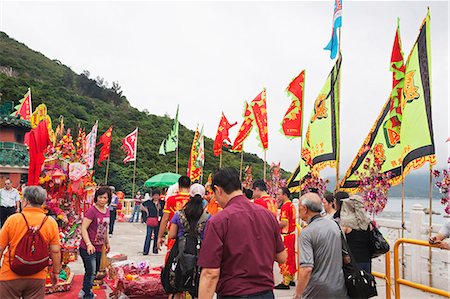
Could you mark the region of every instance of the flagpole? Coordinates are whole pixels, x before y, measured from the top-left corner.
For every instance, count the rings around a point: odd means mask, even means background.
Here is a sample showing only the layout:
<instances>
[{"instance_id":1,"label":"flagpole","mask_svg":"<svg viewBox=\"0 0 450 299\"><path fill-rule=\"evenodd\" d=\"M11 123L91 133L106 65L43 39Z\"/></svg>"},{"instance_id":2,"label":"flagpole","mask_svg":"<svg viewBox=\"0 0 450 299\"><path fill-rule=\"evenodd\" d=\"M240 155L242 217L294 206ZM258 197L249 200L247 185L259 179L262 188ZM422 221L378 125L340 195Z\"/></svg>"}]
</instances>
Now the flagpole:
<instances>
[{"instance_id":1,"label":"flagpole","mask_svg":"<svg viewBox=\"0 0 450 299\"><path fill-rule=\"evenodd\" d=\"M242 180L242 176L243 162L243 148L241 152L240 167L240 175L239 173L240 180Z\"/></svg>"},{"instance_id":2,"label":"flagpole","mask_svg":"<svg viewBox=\"0 0 450 299\"><path fill-rule=\"evenodd\" d=\"M109 167L110 163L110 155L109 153L108 157L106 169L105 178L105 184L107 184L108 180Z\"/></svg>"},{"instance_id":3,"label":"flagpole","mask_svg":"<svg viewBox=\"0 0 450 299\"><path fill-rule=\"evenodd\" d=\"M175 173L179 174L178 173L178 138L177 140L176 155L176 169Z\"/></svg>"},{"instance_id":4,"label":"flagpole","mask_svg":"<svg viewBox=\"0 0 450 299\"><path fill-rule=\"evenodd\" d=\"M264 181L266 181L266 150L264 150L264 173L263 178L264 176Z\"/></svg>"},{"instance_id":5,"label":"flagpole","mask_svg":"<svg viewBox=\"0 0 450 299\"><path fill-rule=\"evenodd\" d=\"M429 183L430 181L429 190L429 229L428 236L430 239L432 232L432 217L433 213L432 206L432 190L433 186L432 181L432 170L433 168L430 161L429 168ZM432 247L429 247L428 267L429 277L429 286L432 287Z\"/></svg>"},{"instance_id":6,"label":"flagpole","mask_svg":"<svg viewBox=\"0 0 450 299\"><path fill-rule=\"evenodd\" d=\"M219 169L222 168L222 153L221 151L219 158Z\"/></svg>"},{"instance_id":7,"label":"flagpole","mask_svg":"<svg viewBox=\"0 0 450 299\"><path fill-rule=\"evenodd\" d=\"M338 192L340 188L340 174L339 170L340 162L340 81L339 79L338 86L338 100L339 98L337 105L337 130L336 128L337 133L336 164L336 181L335 192ZM341 41L341 27L339 27L338 40L338 59L340 59ZM341 65L339 68L339 76L341 69L340 71Z\"/></svg>"},{"instance_id":8,"label":"flagpole","mask_svg":"<svg viewBox=\"0 0 450 299\"><path fill-rule=\"evenodd\" d=\"M134 166L133 177L132 192L132 198L134 198L135 189L135 185L136 169L136 165L137 155L136 156L136 157L134 161ZM135 153L137 154L137 152Z\"/></svg>"},{"instance_id":9,"label":"flagpole","mask_svg":"<svg viewBox=\"0 0 450 299\"><path fill-rule=\"evenodd\" d=\"M402 162L401 169L402 184L401 199L401 238L404 238L405 223L404 214L405 192L404 179L403 168L403 164ZM404 259L405 261L404 250L404 245L402 242L402 249L401 247L402 255L402 277L404 277L405 273L405 266Z\"/></svg>"}]
</instances>

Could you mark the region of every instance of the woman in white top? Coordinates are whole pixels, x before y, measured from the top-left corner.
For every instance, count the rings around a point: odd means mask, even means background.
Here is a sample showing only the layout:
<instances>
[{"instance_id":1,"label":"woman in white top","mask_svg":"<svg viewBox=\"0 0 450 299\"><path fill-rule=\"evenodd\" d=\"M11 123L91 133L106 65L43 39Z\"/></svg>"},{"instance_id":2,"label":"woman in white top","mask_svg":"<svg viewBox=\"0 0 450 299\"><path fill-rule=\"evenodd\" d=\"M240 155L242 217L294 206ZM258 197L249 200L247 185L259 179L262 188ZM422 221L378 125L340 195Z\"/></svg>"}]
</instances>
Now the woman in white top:
<instances>
[{"instance_id":1,"label":"woman in white top","mask_svg":"<svg viewBox=\"0 0 450 299\"><path fill-rule=\"evenodd\" d=\"M336 210L334 204L334 198L333 194L330 193L326 195L325 196L322 200L324 211L323 217L330 219L333 219L333 217L336 212Z\"/></svg>"}]
</instances>

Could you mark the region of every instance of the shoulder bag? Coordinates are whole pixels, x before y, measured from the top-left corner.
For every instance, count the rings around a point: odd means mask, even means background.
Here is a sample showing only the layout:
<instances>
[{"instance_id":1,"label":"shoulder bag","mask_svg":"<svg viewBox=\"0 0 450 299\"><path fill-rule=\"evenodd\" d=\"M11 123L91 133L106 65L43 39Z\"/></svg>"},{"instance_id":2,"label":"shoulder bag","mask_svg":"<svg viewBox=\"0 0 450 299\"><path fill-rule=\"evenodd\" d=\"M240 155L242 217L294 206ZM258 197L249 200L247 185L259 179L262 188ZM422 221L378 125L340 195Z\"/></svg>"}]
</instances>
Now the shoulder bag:
<instances>
[{"instance_id":1,"label":"shoulder bag","mask_svg":"<svg viewBox=\"0 0 450 299\"><path fill-rule=\"evenodd\" d=\"M374 228L370 231L369 240L369 250L371 254L372 259L377 257L386 253L390 250L390 247L388 243L381 233L377 228L373 222L372 221L370 225Z\"/></svg>"},{"instance_id":2,"label":"shoulder bag","mask_svg":"<svg viewBox=\"0 0 450 299\"><path fill-rule=\"evenodd\" d=\"M348 245L342 230L341 231L342 248L343 264L343 269L345 284L347 289L347 293L350 298L369 298L377 296L376 281L372 274L365 271L359 268L353 255Z\"/></svg>"}]
</instances>

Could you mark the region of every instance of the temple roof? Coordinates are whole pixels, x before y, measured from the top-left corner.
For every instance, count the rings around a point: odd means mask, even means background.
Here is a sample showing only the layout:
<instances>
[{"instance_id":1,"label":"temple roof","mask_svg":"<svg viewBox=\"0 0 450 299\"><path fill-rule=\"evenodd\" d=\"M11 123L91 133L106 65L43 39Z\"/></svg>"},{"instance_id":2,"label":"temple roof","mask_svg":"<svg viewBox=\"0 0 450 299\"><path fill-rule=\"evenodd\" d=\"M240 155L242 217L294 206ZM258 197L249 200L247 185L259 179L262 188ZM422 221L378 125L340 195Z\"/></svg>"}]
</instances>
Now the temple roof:
<instances>
[{"instance_id":1,"label":"temple roof","mask_svg":"<svg viewBox=\"0 0 450 299\"><path fill-rule=\"evenodd\" d=\"M21 119L19 117L8 115L0 115L0 126L3 127L7 126L10 127L20 127L26 129L28 132L31 128L31 125L29 121Z\"/></svg>"},{"instance_id":2,"label":"temple roof","mask_svg":"<svg viewBox=\"0 0 450 299\"><path fill-rule=\"evenodd\" d=\"M0 142L0 166L23 167L28 167L29 163L29 157L28 150L26 146L18 143L8 142Z\"/></svg>"}]
</instances>

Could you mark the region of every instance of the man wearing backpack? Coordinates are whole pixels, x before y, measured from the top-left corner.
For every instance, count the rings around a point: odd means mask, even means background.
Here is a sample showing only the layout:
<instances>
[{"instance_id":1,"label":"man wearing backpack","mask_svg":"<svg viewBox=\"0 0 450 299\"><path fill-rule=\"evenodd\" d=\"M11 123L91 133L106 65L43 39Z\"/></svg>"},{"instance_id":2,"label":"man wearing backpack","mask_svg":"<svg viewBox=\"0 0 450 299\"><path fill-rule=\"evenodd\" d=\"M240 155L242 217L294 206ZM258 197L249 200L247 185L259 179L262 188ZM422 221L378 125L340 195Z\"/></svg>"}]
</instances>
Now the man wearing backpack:
<instances>
[{"instance_id":1,"label":"man wearing backpack","mask_svg":"<svg viewBox=\"0 0 450 299\"><path fill-rule=\"evenodd\" d=\"M0 298L24 298L31 299L44 298L45 294L45 281L47 274L48 257L53 261L51 276L52 285L56 285L61 268L60 240L58 228L56 221L52 217L47 217L41 207L46 198L46 192L42 187L36 186L30 186L25 188L22 202L23 212L12 215L8 218L0 232L0 258L3 256L3 261L0 270ZM6 248L8 249L4 256L3 254Z\"/></svg>"},{"instance_id":2,"label":"man wearing backpack","mask_svg":"<svg viewBox=\"0 0 450 299\"><path fill-rule=\"evenodd\" d=\"M238 170L231 168L222 168L214 176L212 186L217 200L223 210L208 221L198 260L198 266L202 268L200 279L199 298L204 299L212 299L216 290L219 299L224 298L274 298L273 290L274 286L273 268L274 262L285 263L287 256L281 237L278 221L270 211L249 201L242 193Z\"/></svg>"}]
</instances>

